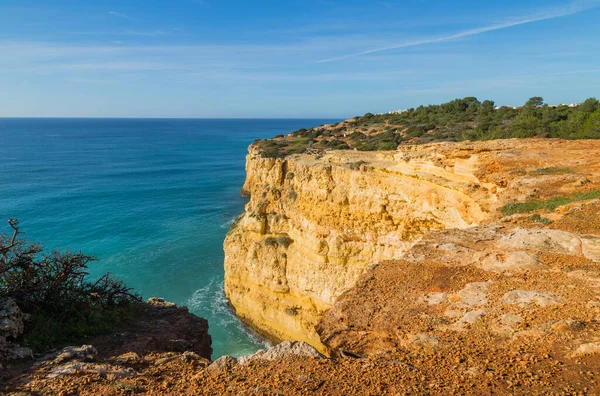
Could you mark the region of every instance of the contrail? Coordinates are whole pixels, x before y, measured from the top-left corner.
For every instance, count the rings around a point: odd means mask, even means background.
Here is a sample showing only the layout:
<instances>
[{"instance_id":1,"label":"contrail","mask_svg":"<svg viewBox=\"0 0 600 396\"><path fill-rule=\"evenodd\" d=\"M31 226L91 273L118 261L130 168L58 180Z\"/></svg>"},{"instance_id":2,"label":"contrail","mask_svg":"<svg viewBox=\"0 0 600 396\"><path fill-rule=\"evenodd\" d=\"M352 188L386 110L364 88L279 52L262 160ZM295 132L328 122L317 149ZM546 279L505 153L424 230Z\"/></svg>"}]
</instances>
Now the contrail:
<instances>
[{"instance_id":1,"label":"contrail","mask_svg":"<svg viewBox=\"0 0 600 396\"><path fill-rule=\"evenodd\" d=\"M330 58L318 61L315 63L327 63L370 54L380 52L428 44L444 42L489 32L526 24L534 22L552 19L573 15L600 6L599 0L591 0L589 1L576 1L561 9L532 16L522 19L512 21L464 31L456 33L451 35L406 42L384 47L375 48L356 53Z\"/></svg>"}]
</instances>

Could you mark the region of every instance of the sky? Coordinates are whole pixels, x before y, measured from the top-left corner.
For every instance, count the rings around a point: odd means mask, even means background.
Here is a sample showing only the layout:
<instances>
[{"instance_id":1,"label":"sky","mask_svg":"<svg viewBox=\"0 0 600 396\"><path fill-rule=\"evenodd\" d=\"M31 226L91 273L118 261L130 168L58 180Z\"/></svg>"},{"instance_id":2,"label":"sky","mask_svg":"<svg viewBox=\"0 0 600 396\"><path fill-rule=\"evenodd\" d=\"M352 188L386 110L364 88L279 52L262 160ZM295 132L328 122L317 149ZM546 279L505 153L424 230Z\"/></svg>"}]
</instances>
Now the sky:
<instances>
[{"instance_id":1,"label":"sky","mask_svg":"<svg viewBox=\"0 0 600 396\"><path fill-rule=\"evenodd\" d=\"M543 96L547 103L571 103L600 95L600 0L529 0L477 1L405 0L401 1L273 0L0 0L0 117L57 117L346 118L369 112L375 113L439 103L466 96L495 100L497 104L520 105L533 96Z\"/></svg>"}]
</instances>

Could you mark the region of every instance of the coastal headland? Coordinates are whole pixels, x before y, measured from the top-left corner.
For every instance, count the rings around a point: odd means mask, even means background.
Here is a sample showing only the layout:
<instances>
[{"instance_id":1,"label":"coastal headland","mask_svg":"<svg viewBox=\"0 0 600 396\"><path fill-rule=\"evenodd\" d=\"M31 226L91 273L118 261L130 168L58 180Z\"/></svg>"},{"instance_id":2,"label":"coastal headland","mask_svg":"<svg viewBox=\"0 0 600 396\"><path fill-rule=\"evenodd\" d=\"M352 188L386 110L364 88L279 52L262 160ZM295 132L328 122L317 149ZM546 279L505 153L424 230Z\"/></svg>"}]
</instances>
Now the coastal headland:
<instances>
[{"instance_id":1,"label":"coastal headland","mask_svg":"<svg viewBox=\"0 0 600 396\"><path fill-rule=\"evenodd\" d=\"M155 391L174 394L549 394L594 394L600 379L600 145L593 139L565 139L542 137L431 142L432 130L425 133L426 143L401 132L402 142L391 141L384 128L363 131L366 139L342 130L357 120L298 132L251 144L246 160L246 179L242 192L250 197L243 214L232 226L225 240L225 293L237 315L245 323L277 346L242 358L222 357L212 363L206 323L159 299L150 310L165 318L146 321L113 354L106 338L97 338L98 352L84 345L62 350L34 365L7 367L25 373L11 376L8 391L77 394L130 394ZM179 318L185 331L167 327L172 314ZM153 338L161 340L158 353L152 350ZM193 338L195 325L202 329L202 337ZM141 347L129 354L126 343ZM342 143L348 145L343 149L325 147Z\"/></svg>"}]
</instances>

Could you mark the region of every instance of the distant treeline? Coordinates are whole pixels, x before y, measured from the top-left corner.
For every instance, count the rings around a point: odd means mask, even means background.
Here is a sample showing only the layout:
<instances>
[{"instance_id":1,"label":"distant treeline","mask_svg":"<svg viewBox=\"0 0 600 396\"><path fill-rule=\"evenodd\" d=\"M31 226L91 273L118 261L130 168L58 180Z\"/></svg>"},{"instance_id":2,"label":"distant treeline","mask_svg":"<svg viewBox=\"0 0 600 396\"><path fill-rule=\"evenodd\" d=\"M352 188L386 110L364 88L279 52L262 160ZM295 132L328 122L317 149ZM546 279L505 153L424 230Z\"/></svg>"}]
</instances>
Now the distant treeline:
<instances>
[{"instance_id":1,"label":"distant treeline","mask_svg":"<svg viewBox=\"0 0 600 396\"><path fill-rule=\"evenodd\" d=\"M545 104L542 97L534 97L528 100L524 106L518 108L506 107L496 107L494 102L490 100L479 101L476 97L461 98L439 105L420 106L400 113L376 115L369 113L353 119L352 125L357 128L388 124L399 132L404 131L407 137L418 138L425 137L426 140L484 140L508 138L543 137L551 137L569 139L589 139L600 138L600 102L593 97L574 107L568 105L550 106Z\"/></svg>"},{"instance_id":2,"label":"distant treeline","mask_svg":"<svg viewBox=\"0 0 600 396\"><path fill-rule=\"evenodd\" d=\"M395 150L400 144L421 144L440 141L484 140L533 137L575 139L600 139L600 102L594 98L590 98L577 105L562 105L554 106L545 104L542 97L532 97L521 107L498 106L491 100L480 101L473 96L438 105L421 106L403 111L386 114L375 114L369 113L340 123L295 131L287 136L280 135L273 139L263 140L255 142L261 150L264 157L283 157L287 155L303 152L312 139L315 149L355 149L364 151L383 150Z\"/></svg>"}]
</instances>

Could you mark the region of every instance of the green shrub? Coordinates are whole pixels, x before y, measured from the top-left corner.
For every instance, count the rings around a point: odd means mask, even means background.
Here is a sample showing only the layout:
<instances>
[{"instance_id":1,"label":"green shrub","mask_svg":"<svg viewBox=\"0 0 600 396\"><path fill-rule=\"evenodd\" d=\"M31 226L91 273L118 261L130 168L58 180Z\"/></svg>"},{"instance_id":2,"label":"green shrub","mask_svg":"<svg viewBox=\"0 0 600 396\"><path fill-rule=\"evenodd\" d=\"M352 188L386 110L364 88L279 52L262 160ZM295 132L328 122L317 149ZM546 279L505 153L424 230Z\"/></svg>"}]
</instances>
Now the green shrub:
<instances>
[{"instance_id":1,"label":"green shrub","mask_svg":"<svg viewBox=\"0 0 600 396\"><path fill-rule=\"evenodd\" d=\"M539 214L538 215L537 213L530 216L530 220L540 223L544 225L548 225L552 223L552 222L550 219L543 217Z\"/></svg>"},{"instance_id":2,"label":"green shrub","mask_svg":"<svg viewBox=\"0 0 600 396\"><path fill-rule=\"evenodd\" d=\"M539 175L544 175L563 174L569 174L573 173L573 170L568 168L562 168L551 167L547 168L538 168L531 172L532 174Z\"/></svg>"},{"instance_id":3,"label":"green shrub","mask_svg":"<svg viewBox=\"0 0 600 396\"><path fill-rule=\"evenodd\" d=\"M552 211L561 206L575 202L593 199L600 198L600 190L596 190L585 193L581 193L570 196L563 196L553 197L546 200L537 200L520 203L513 203L505 205L501 209L502 214L506 216L521 213L526 213L541 210Z\"/></svg>"},{"instance_id":4,"label":"green shrub","mask_svg":"<svg viewBox=\"0 0 600 396\"><path fill-rule=\"evenodd\" d=\"M320 147L325 148L323 149L340 150L345 150L350 148L347 143L341 140L337 139L333 139L329 140L322 140L320 143Z\"/></svg>"},{"instance_id":5,"label":"green shrub","mask_svg":"<svg viewBox=\"0 0 600 396\"><path fill-rule=\"evenodd\" d=\"M348 167L352 170L359 170L361 166L361 165L366 164L366 162L361 160L362 161L358 161L354 162L348 164Z\"/></svg>"},{"instance_id":6,"label":"green shrub","mask_svg":"<svg viewBox=\"0 0 600 396\"><path fill-rule=\"evenodd\" d=\"M13 236L0 235L0 297L9 297L15 300L23 312L32 316L24 337L25 344L39 350L52 347L63 341L107 330L125 317L134 302L140 301L140 297L132 292L124 283L107 274L95 281L89 279L87 269L89 263L95 260L93 257L71 251L44 253L41 245L27 242L18 238L18 223L15 219L8 222L14 230Z\"/></svg>"},{"instance_id":7,"label":"green shrub","mask_svg":"<svg viewBox=\"0 0 600 396\"><path fill-rule=\"evenodd\" d=\"M269 237L265 238L264 242L265 246L282 246L286 248L288 248L292 241L288 236L279 236L275 237Z\"/></svg>"},{"instance_id":8,"label":"green shrub","mask_svg":"<svg viewBox=\"0 0 600 396\"><path fill-rule=\"evenodd\" d=\"M293 191L290 191L288 195L288 199L289 199L293 202L295 202L298 196L298 195L295 191L291 190Z\"/></svg>"}]
</instances>

